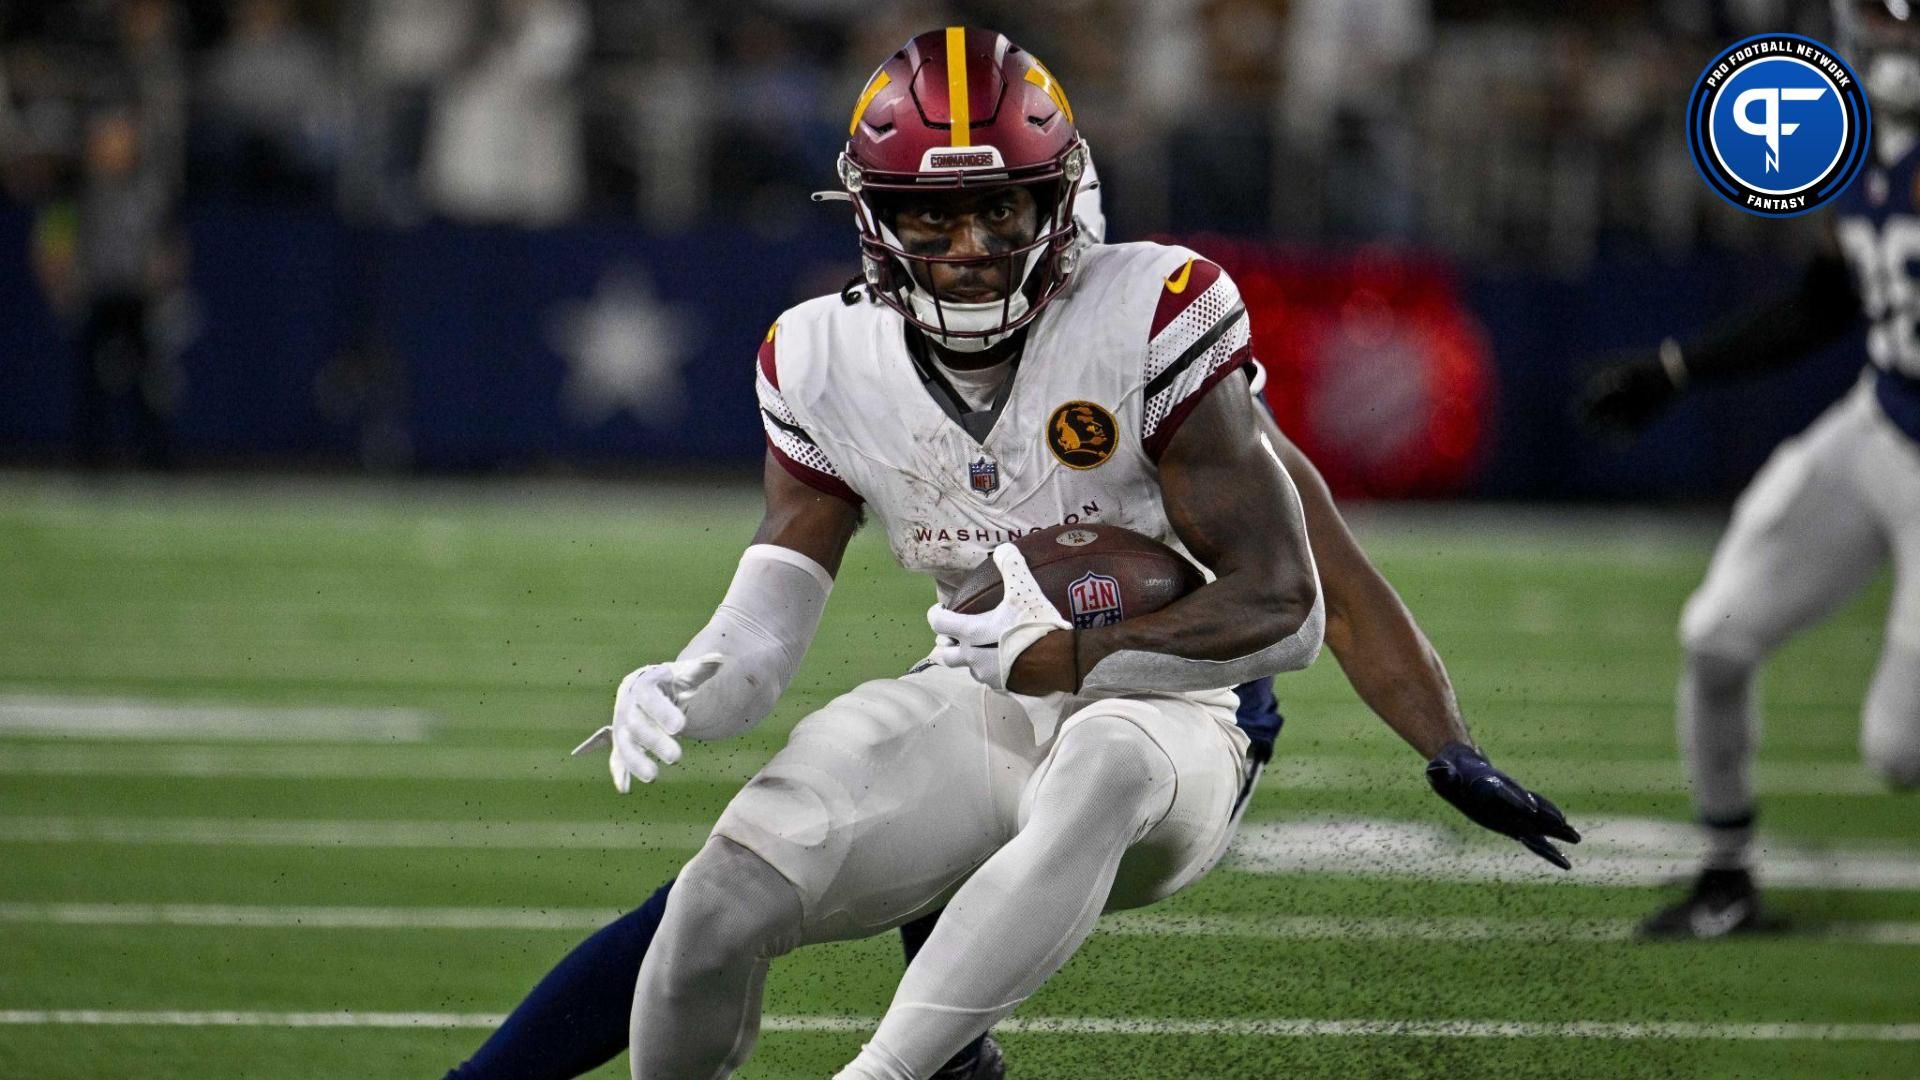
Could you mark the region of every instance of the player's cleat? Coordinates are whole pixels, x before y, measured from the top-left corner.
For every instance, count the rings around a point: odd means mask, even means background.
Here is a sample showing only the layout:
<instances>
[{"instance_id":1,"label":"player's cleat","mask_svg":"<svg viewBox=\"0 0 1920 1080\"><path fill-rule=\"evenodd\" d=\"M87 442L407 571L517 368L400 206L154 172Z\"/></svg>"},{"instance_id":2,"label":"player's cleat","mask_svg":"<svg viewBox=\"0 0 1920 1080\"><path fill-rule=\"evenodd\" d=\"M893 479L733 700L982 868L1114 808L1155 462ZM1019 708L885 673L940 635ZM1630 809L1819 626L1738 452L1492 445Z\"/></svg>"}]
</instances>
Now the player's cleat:
<instances>
[{"instance_id":1,"label":"player's cleat","mask_svg":"<svg viewBox=\"0 0 1920 1080\"><path fill-rule=\"evenodd\" d=\"M1709 869L1701 872L1686 897L1646 918L1638 927L1637 936L1646 939L1709 939L1769 929L1773 924L1762 916L1758 894L1748 870Z\"/></svg>"},{"instance_id":2,"label":"player's cleat","mask_svg":"<svg viewBox=\"0 0 1920 1080\"><path fill-rule=\"evenodd\" d=\"M932 1074L932 1080L1004 1080L1006 1069L1003 1054L995 1039L989 1034L981 1043L977 1053L964 1060L951 1061L944 1067Z\"/></svg>"}]
</instances>

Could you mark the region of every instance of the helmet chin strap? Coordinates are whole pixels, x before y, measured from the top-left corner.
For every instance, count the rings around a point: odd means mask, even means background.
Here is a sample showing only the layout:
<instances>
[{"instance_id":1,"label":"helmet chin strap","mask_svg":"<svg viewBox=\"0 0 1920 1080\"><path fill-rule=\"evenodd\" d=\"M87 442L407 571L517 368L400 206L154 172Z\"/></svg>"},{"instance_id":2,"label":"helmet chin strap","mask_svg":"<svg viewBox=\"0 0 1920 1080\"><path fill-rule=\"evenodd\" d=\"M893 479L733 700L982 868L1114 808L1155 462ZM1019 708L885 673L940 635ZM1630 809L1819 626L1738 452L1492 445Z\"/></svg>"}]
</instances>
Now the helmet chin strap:
<instances>
[{"instance_id":1,"label":"helmet chin strap","mask_svg":"<svg viewBox=\"0 0 1920 1080\"><path fill-rule=\"evenodd\" d=\"M1029 305L1024 291L1017 292L1007 304L999 300L971 303L937 301L929 294L916 286L904 292L905 299L917 317L930 326L944 325L950 330L974 336L955 336L931 330L923 331L942 348L957 353L973 353L986 351L1009 337L1010 333L981 333L1001 325L1004 306L1006 322L1013 322L1025 314Z\"/></svg>"}]
</instances>

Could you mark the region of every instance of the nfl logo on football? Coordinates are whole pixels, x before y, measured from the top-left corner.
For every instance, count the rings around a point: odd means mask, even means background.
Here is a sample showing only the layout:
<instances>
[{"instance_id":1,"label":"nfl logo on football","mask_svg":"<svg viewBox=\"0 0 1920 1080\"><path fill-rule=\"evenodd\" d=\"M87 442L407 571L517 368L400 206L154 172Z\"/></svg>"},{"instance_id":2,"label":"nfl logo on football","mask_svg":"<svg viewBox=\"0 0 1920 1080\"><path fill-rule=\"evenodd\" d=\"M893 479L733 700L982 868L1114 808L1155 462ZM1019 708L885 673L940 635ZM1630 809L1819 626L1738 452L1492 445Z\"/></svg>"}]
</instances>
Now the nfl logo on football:
<instances>
[{"instance_id":1,"label":"nfl logo on football","mask_svg":"<svg viewBox=\"0 0 1920 1080\"><path fill-rule=\"evenodd\" d=\"M998 489L1000 485L997 462L984 456L969 465L969 477L970 487L973 492L984 497L993 495Z\"/></svg>"},{"instance_id":2,"label":"nfl logo on football","mask_svg":"<svg viewBox=\"0 0 1920 1080\"><path fill-rule=\"evenodd\" d=\"M1124 618L1117 579L1094 572L1089 572L1070 584L1069 595L1073 625L1078 630L1117 623Z\"/></svg>"}]
</instances>

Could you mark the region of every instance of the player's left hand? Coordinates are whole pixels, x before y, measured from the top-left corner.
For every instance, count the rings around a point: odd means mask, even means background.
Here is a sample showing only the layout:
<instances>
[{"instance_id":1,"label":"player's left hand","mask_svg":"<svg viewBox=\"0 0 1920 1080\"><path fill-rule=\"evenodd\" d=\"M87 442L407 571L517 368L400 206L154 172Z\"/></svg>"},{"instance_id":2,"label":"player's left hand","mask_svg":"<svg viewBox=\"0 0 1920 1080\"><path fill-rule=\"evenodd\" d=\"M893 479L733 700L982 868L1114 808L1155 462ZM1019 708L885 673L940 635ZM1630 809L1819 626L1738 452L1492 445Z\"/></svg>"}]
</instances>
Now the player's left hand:
<instances>
[{"instance_id":1,"label":"player's left hand","mask_svg":"<svg viewBox=\"0 0 1920 1080\"><path fill-rule=\"evenodd\" d=\"M1021 653L1050 632L1072 628L1047 599L1019 550L1013 544L1000 544L991 555L1000 572L1003 586L1002 600L993 610L977 614L960 614L937 604L928 611L928 622L940 639L931 657L940 665L967 668L977 681L996 689L1007 689L1014 665Z\"/></svg>"},{"instance_id":2,"label":"player's left hand","mask_svg":"<svg viewBox=\"0 0 1920 1080\"><path fill-rule=\"evenodd\" d=\"M1476 824L1514 839L1561 870L1571 869L1571 863L1549 838L1577 844L1582 838L1551 801L1526 789L1489 762L1480 752L1465 743L1453 742L1443 747L1427 766L1426 775L1434 790Z\"/></svg>"}]
</instances>

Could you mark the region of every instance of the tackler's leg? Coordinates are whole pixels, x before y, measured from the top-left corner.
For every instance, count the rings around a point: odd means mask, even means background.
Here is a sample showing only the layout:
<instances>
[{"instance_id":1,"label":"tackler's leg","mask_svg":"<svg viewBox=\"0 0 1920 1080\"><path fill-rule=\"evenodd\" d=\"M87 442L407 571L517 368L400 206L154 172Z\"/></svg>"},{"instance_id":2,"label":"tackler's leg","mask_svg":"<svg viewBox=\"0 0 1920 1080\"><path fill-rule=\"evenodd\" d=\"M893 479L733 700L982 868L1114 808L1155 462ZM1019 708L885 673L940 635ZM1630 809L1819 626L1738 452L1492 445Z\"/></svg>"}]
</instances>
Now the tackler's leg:
<instances>
[{"instance_id":1,"label":"tackler's leg","mask_svg":"<svg viewBox=\"0 0 1920 1080\"><path fill-rule=\"evenodd\" d=\"M1866 583L1884 562L1887 550L1881 527L1860 486L1861 448L1872 426L1871 402L1856 394L1833 407L1807 432L1780 446L1742 496L1701 586L1688 601L1681 620L1682 672L1676 696L1676 730L1706 848L1702 873L1688 897L1650 916L1640 928L1647 936L1714 936L1757 925L1759 913L1749 872L1756 805L1750 773L1761 724L1755 696L1758 671L1768 656L1791 636L1825 618Z\"/></svg>"},{"instance_id":2,"label":"tackler's leg","mask_svg":"<svg viewBox=\"0 0 1920 1080\"><path fill-rule=\"evenodd\" d=\"M1906 435L1884 422L1870 445L1872 474L1864 480L1892 542L1894 585L1885 627L1881 656L1863 711L1861 747L1866 766L1899 790L1920 790L1920 448Z\"/></svg>"},{"instance_id":3,"label":"tackler's leg","mask_svg":"<svg viewBox=\"0 0 1920 1080\"><path fill-rule=\"evenodd\" d=\"M1205 870L1224 848L1243 774L1245 738L1232 728L1230 703L1210 711L1186 700L1095 702L1065 722L1028 790L1020 830L955 893L925 946L913 961L874 1037L840 1076L865 1080L916 1080L927 1076L956 1049L1007 1015L1065 963L1086 939L1124 874L1131 893L1165 895ZM1164 742L1194 741L1198 748Z\"/></svg>"},{"instance_id":4,"label":"tackler's leg","mask_svg":"<svg viewBox=\"0 0 1920 1080\"><path fill-rule=\"evenodd\" d=\"M1898 641L1889 638L1885 644L1864 710L1861 743L1863 760L1867 767L1896 789L1911 791L1920 790L1920 644Z\"/></svg>"},{"instance_id":5,"label":"tackler's leg","mask_svg":"<svg viewBox=\"0 0 1920 1080\"><path fill-rule=\"evenodd\" d=\"M575 948L543 978L469 1059L448 1073L446 1080L571 1080L603 1065L628 1049L631 999L637 973L659 927L673 882L661 885L642 905L594 933Z\"/></svg>"}]
</instances>

